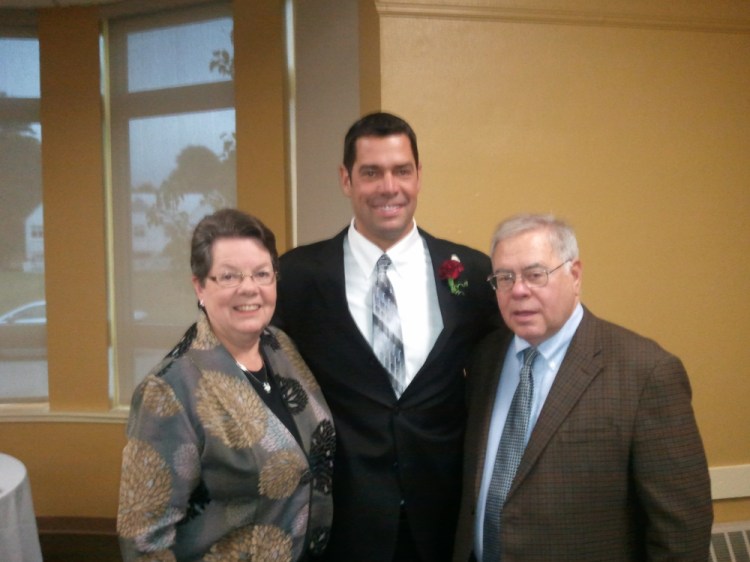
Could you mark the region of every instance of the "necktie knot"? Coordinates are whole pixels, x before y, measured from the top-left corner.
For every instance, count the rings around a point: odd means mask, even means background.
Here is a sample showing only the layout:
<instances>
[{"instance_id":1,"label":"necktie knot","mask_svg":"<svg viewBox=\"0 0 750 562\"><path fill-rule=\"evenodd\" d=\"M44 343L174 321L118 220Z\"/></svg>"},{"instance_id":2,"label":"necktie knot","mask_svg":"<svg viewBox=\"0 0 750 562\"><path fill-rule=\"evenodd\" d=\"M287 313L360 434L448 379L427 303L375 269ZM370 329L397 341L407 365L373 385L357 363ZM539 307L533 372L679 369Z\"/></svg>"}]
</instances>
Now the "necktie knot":
<instances>
[{"instance_id":1,"label":"necktie knot","mask_svg":"<svg viewBox=\"0 0 750 562\"><path fill-rule=\"evenodd\" d=\"M377 272L379 275L386 272L388 268L392 263L391 259L387 254L383 254L377 261Z\"/></svg>"},{"instance_id":2,"label":"necktie knot","mask_svg":"<svg viewBox=\"0 0 750 562\"><path fill-rule=\"evenodd\" d=\"M527 347L523 352L523 363L521 371L522 376L526 374L530 375L533 363L539 352L533 347Z\"/></svg>"}]
</instances>

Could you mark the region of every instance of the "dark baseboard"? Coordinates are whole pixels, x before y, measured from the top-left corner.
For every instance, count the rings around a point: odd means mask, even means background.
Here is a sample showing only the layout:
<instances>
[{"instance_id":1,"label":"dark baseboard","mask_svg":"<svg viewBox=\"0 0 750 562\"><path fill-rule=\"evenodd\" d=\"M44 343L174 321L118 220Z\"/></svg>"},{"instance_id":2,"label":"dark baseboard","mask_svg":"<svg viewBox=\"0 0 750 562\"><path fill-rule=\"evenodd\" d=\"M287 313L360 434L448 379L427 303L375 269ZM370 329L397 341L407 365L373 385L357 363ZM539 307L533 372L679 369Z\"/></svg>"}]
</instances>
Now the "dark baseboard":
<instances>
[{"instance_id":1,"label":"dark baseboard","mask_svg":"<svg viewBox=\"0 0 750 562\"><path fill-rule=\"evenodd\" d=\"M121 562L115 518L63 517L37 517L37 524L43 558L45 562Z\"/></svg>"},{"instance_id":2,"label":"dark baseboard","mask_svg":"<svg viewBox=\"0 0 750 562\"><path fill-rule=\"evenodd\" d=\"M116 519L112 518L72 517L37 517L37 525L39 534L101 535L110 536L116 536Z\"/></svg>"}]
</instances>

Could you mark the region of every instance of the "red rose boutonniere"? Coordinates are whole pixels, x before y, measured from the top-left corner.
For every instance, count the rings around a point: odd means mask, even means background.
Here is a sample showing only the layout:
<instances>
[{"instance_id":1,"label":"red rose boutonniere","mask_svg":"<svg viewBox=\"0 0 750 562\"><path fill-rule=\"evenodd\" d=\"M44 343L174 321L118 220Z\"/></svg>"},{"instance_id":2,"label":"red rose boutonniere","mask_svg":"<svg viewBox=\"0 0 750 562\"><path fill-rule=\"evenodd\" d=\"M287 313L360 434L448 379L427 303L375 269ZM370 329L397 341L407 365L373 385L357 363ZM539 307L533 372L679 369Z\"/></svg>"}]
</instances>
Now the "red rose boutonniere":
<instances>
[{"instance_id":1,"label":"red rose boutonniere","mask_svg":"<svg viewBox=\"0 0 750 562\"><path fill-rule=\"evenodd\" d=\"M444 261L441 265L438 271L438 275L441 280L447 280L449 288L452 294L457 295L464 295L464 289L468 286L468 281L458 282L458 278L464 270L464 267L457 256L453 254L450 259Z\"/></svg>"}]
</instances>

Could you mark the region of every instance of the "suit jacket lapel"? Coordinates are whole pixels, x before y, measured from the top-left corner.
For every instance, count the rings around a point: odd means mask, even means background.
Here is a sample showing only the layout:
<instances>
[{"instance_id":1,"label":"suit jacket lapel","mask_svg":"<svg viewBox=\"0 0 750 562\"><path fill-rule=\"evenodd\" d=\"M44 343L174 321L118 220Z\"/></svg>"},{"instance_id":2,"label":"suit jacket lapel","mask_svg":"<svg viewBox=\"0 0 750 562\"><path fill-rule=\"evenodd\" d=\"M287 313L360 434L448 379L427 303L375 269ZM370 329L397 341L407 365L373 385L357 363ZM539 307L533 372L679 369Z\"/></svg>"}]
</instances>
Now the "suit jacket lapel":
<instances>
[{"instance_id":1,"label":"suit jacket lapel","mask_svg":"<svg viewBox=\"0 0 750 562\"><path fill-rule=\"evenodd\" d=\"M580 325L573 338L537 421L517 471L514 483L508 493L509 497L530 471L549 442L592 381L602 369L597 324L598 320L584 308L584 315Z\"/></svg>"},{"instance_id":2,"label":"suit jacket lapel","mask_svg":"<svg viewBox=\"0 0 750 562\"><path fill-rule=\"evenodd\" d=\"M377 384L372 387L377 394L369 397L385 404L392 404L396 399L387 372L379 365L370 344L365 338L356 323L349 310L346 289L343 245L348 226L336 236L328 241L319 255L314 267L319 269L319 274L313 276L316 280L318 293L324 300L324 308L334 321L332 327L340 338L348 339L349 343L345 343L343 339L340 345L347 348L347 353L354 354L359 356L368 355L372 358L375 368L382 372L382 384Z\"/></svg>"},{"instance_id":3,"label":"suit jacket lapel","mask_svg":"<svg viewBox=\"0 0 750 562\"><path fill-rule=\"evenodd\" d=\"M314 276L318 285L318 291L326 300L326 306L340 326L340 330L351 338L352 344L359 348L358 353L366 353L374 356L369 342L364 338L352 316L347 305L343 248L343 243L349 227L346 227L328 242L320 253L319 260L315 267L320 269L320 274ZM402 396L408 396L410 389L414 387L414 383L423 371L429 368L431 363L440 355L455 330L458 316L457 307L459 303L455 295L451 294L447 284L438 278L439 267L450 255L448 247L421 229L418 229L420 235L425 241L432 265L432 272L435 279L438 301L443 322L443 328L424 363ZM389 395L382 397L389 400L395 398Z\"/></svg>"},{"instance_id":4,"label":"suit jacket lapel","mask_svg":"<svg viewBox=\"0 0 750 562\"><path fill-rule=\"evenodd\" d=\"M423 230L419 229L419 233L425 241L432 264L432 271L435 281L438 301L443 323L443 328L422 367L415 377L419 375L442 351L449 340L454 330L458 316L457 309L458 302L455 295L451 294L447 284L439 279L438 272L441 264L450 257L448 248Z\"/></svg>"},{"instance_id":5,"label":"suit jacket lapel","mask_svg":"<svg viewBox=\"0 0 750 562\"><path fill-rule=\"evenodd\" d=\"M320 256L319 262L314 266L321 271L314 277L318 286L318 293L326 300L325 309L330 312L340 326L341 333L351 337L353 344L361 348L360 352L372 353L371 347L358 328L349 310L347 303L343 249L344 239L348 230L348 226L333 238L329 240Z\"/></svg>"}]
</instances>

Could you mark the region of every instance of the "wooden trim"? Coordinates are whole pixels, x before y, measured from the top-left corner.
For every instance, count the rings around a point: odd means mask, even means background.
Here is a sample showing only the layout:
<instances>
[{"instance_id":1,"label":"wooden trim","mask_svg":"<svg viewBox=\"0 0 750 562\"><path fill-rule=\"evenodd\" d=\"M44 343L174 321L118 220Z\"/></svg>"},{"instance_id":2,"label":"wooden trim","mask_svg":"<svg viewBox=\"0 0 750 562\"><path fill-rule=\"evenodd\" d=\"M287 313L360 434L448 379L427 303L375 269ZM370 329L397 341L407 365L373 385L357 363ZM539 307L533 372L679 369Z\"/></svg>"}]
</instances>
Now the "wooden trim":
<instances>
[{"instance_id":1,"label":"wooden trim","mask_svg":"<svg viewBox=\"0 0 750 562\"><path fill-rule=\"evenodd\" d=\"M39 534L92 535L101 535L112 536L116 535L116 519L112 518L82 517L54 517L47 516L43 517L37 517L37 525Z\"/></svg>"}]
</instances>

